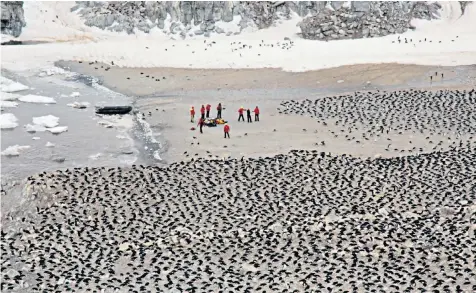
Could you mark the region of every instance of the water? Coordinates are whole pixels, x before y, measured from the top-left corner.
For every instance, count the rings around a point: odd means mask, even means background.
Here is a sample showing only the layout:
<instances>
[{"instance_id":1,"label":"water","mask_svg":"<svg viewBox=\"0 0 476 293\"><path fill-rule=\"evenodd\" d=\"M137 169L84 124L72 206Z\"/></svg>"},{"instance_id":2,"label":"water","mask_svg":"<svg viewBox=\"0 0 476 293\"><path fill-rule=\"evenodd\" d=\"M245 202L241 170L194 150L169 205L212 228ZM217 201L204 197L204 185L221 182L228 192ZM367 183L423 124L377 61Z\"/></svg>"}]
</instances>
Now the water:
<instances>
[{"instance_id":1,"label":"water","mask_svg":"<svg viewBox=\"0 0 476 293\"><path fill-rule=\"evenodd\" d=\"M22 179L34 173L65 168L89 166L126 166L137 162L138 152L131 134L134 125L133 114L120 116L118 115L101 117L95 114L94 106L113 105L128 105L132 104L132 98L111 91L98 84L93 78L76 74L57 75L42 77L37 76L27 77L15 76L7 72L2 72L3 76L20 82L30 87L30 90L16 93L21 95L32 94L53 97L58 103L48 105L19 102L18 108L5 108L2 113L13 113L18 119L19 126L12 130L1 130L1 150L13 145L28 145L32 147L22 152L19 157L10 157L2 156L1 167L2 182ZM32 118L47 115L53 115L59 117L59 126L68 126L68 131L57 135L47 132L27 133L23 126L27 124L32 124ZM83 109L76 109L66 105L75 102L90 102L90 107ZM54 158L66 158L63 163L53 161ZM80 97L70 97L72 92L80 92ZM53 143L56 147L49 148L45 146L47 142ZM111 129L99 123L114 125ZM33 141L32 137L41 137Z\"/></svg>"}]
</instances>

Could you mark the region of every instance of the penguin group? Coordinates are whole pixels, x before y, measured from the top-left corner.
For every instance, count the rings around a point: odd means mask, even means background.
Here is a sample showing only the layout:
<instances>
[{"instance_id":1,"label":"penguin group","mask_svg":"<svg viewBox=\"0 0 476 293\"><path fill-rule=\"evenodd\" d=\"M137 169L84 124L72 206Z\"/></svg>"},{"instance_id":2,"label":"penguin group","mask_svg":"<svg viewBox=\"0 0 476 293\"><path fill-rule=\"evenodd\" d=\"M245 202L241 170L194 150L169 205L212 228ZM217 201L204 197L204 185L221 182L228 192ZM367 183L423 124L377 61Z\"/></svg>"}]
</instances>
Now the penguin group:
<instances>
[{"instance_id":1,"label":"penguin group","mask_svg":"<svg viewBox=\"0 0 476 293\"><path fill-rule=\"evenodd\" d=\"M297 101L291 100L282 102L278 110L280 114L290 114L314 117L320 127L327 128L330 136L348 142L350 147L365 143L374 147L378 147L378 141L383 147L382 152L397 152L404 155L453 149L465 146L472 147L476 141L476 90L441 90L437 91L417 90L383 91L359 92L346 95L329 96L313 100L309 99Z\"/></svg>"},{"instance_id":2,"label":"penguin group","mask_svg":"<svg viewBox=\"0 0 476 293\"><path fill-rule=\"evenodd\" d=\"M443 132L461 132L461 143L444 150L438 149L388 158L360 158L347 155L335 155L317 150L296 150L270 157L231 159L195 159L173 163L163 167L134 165L130 168L88 167L45 172L28 177L25 184L26 198L22 208L4 215L1 230L1 292L327 292L396 292L476 292L475 252L476 240L476 147L468 142L475 129L475 91L434 91L409 91L361 93L312 100L283 102L281 112L291 115L312 115L324 128L336 123L366 136L382 135L376 123L394 131L415 131L415 135Z\"/></svg>"}]
</instances>

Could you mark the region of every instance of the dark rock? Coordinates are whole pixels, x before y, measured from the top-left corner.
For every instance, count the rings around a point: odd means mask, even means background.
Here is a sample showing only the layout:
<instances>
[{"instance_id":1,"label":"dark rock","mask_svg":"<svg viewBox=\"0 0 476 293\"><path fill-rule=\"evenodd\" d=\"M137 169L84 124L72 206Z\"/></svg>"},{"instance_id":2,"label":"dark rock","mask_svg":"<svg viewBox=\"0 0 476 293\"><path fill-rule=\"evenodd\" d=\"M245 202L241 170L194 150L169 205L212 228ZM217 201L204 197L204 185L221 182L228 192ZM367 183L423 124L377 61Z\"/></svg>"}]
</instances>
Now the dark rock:
<instances>
[{"instance_id":1,"label":"dark rock","mask_svg":"<svg viewBox=\"0 0 476 293\"><path fill-rule=\"evenodd\" d=\"M21 33L22 29L26 24L24 16L23 3L22 1L0 1L1 9L1 33L4 34L10 35L14 37L19 37Z\"/></svg>"}]
</instances>

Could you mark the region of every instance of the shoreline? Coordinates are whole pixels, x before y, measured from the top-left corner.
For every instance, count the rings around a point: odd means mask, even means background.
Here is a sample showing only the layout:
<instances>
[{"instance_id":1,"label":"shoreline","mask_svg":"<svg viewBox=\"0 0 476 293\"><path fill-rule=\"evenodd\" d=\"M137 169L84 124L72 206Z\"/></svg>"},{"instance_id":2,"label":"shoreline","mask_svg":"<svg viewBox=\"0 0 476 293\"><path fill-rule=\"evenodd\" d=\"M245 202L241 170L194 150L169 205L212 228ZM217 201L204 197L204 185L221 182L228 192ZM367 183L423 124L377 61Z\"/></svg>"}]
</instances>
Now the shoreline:
<instances>
[{"instance_id":1,"label":"shoreline","mask_svg":"<svg viewBox=\"0 0 476 293\"><path fill-rule=\"evenodd\" d=\"M438 67L396 64L368 65L355 65L304 73L290 73L267 69L229 70L206 70L171 68L128 68L112 67L107 71L92 69L106 65L60 61L58 65L82 74L87 74L99 79L103 85L114 91L132 96L137 110L144 114L145 121L149 124L161 146L160 152L161 160L154 160L151 154L147 155L149 165L167 165L173 162L199 157L203 158L246 157L272 155L293 149L291 142L302 142L296 144L296 148L314 149L312 139L300 133L303 129L298 125L314 125L315 121L311 118L280 116L276 111L281 101L348 94L358 91L394 91L411 89L436 91L443 89L472 89L472 84L466 81L476 81L476 66ZM208 103L212 104L212 114L216 104L221 101L234 112L241 104L248 103L245 107L252 107L259 103L268 117L267 122L261 123L259 129L248 128L239 124L234 127L235 114L225 110L226 118L232 122L232 134L236 140L229 142L221 141L220 126L215 129L205 127L206 133L202 138L197 131L190 132L189 128L197 125L186 122L190 105L195 105L197 114L199 105ZM283 147L278 149L273 143L262 143L258 150L245 146L258 136L263 135ZM425 80L430 72L444 68L445 79L434 82L431 86ZM141 76L152 76L153 72L165 75L166 79L159 84L171 84L171 87L153 87L154 82ZM281 123L297 125L280 129L291 139L287 140L275 134L267 134ZM361 68L365 71L352 74L352 79L339 83L335 82L338 75L351 76L351 71ZM381 152L357 152L350 152L358 156L373 157ZM336 148L322 148L326 151L345 153L346 144ZM200 73L203 84L191 81L191 75ZM249 84L250 79L257 80L251 87L243 88L243 84ZM276 73L281 80L269 85L268 81L274 79ZM328 136L317 128L312 130L318 135ZM311 84L310 81L320 77L322 82ZM223 85L218 88L217 75ZM374 80L369 84L364 80Z\"/></svg>"}]
</instances>

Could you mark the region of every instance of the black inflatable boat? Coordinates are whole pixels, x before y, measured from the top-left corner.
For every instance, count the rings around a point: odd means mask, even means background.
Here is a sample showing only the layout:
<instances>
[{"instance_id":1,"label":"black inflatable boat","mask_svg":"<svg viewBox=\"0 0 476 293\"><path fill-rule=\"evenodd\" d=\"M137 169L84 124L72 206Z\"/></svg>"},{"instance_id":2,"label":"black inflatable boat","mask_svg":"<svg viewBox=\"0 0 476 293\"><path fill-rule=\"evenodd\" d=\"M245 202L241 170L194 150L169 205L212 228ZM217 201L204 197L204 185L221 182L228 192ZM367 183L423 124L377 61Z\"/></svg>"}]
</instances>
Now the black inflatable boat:
<instances>
[{"instance_id":1,"label":"black inflatable boat","mask_svg":"<svg viewBox=\"0 0 476 293\"><path fill-rule=\"evenodd\" d=\"M132 109L132 107L130 106L108 106L104 107L97 107L96 109L96 113L99 114L111 115L118 114L125 114L129 113Z\"/></svg>"}]
</instances>

